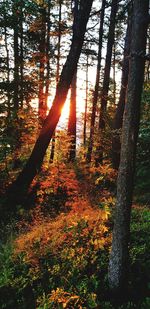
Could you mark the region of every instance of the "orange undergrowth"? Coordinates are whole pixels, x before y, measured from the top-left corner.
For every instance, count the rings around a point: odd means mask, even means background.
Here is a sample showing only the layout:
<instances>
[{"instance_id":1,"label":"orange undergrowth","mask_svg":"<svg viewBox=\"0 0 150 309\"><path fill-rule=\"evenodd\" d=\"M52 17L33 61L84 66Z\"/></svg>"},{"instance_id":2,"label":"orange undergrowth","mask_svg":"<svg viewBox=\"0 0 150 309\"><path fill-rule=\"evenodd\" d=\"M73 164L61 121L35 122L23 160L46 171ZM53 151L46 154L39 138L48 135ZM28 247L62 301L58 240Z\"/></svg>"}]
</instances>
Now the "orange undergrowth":
<instances>
[{"instance_id":1,"label":"orange undergrowth","mask_svg":"<svg viewBox=\"0 0 150 309\"><path fill-rule=\"evenodd\" d=\"M75 246L79 241L82 244L78 246L78 253L85 251L88 253L89 245L93 246L93 249L97 249L102 248L110 242L110 237L108 238L106 237L108 229L106 225L107 220L109 213L106 211L95 209L90 208L85 201L80 200L74 204L72 210L67 214L62 213L54 220L48 220L43 221L40 225L38 224L33 225L30 230L26 233L22 234L16 239L15 245L15 249L14 258L21 253L25 253L24 260L28 263L38 266L39 264L40 258L47 254L48 251L51 254L58 254L63 246L72 246L73 241ZM76 239L77 236L80 239Z\"/></svg>"},{"instance_id":2,"label":"orange undergrowth","mask_svg":"<svg viewBox=\"0 0 150 309\"><path fill-rule=\"evenodd\" d=\"M79 252L85 250L88 254L88 246L92 245L94 249L102 248L111 240L106 237L108 229L107 228L107 221L109 214L109 206L114 203L113 198L110 197L110 193L107 195L104 189L104 197L101 196L101 202L107 206L100 209L95 206L91 205L88 196L83 195L81 182L77 180L76 174L73 168L62 163L63 164L57 166L51 165L51 169L43 169L43 179L40 177L40 187L37 194L37 207L32 212L32 220L29 226L28 222L28 231L20 235L17 239L15 245L15 256L21 253L25 255L24 260L29 263L38 265L40 258L50 252L50 254L58 254L62 247L67 246L72 246L72 242L78 243L77 236L80 240L81 246L78 247ZM45 199L45 196L52 192L57 194L58 187L67 191L67 199L63 208L64 210L55 219L44 217L40 207ZM107 165L101 173L113 176L114 171ZM98 171L91 168L90 173ZM77 229L81 232L79 234ZM90 182L88 184L90 187Z\"/></svg>"}]
</instances>

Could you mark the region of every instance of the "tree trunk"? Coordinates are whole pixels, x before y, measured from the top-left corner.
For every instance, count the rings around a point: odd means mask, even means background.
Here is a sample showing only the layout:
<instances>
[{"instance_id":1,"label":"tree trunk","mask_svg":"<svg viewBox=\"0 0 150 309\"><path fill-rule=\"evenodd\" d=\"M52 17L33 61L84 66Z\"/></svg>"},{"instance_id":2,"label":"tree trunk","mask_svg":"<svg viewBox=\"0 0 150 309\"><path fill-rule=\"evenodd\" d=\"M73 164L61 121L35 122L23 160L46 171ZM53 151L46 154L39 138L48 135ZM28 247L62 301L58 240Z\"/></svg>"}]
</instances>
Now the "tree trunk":
<instances>
[{"instance_id":1,"label":"tree trunk","mask_svg":"<svg viewBox=\"0 0 150 309\"><path fill-rule=\"evenodd\" d=\"M23 107L23 83L24 85L23 81L23 77L24 61L23 44L23 4L24 3L20 2L20 12L21 10L20 17L20 101L22 109Z\"/></svg>"},{"instance_id":2,"label":"tree trunk","mask_svg":"<svg viewBox=\"0 0 150 309\"><path fill-rule=\"evenodd\" d=\"M112 249L110 255L108 275L110 288L114 294L120 298L122 294L126 295L126 291L128 268L128 251L130 228L130 217L133 189L133 181L135 162L135 156L139 125L140 117L140 106L143 82L144 78L144 65L145 61L144 57L146 45L147 22L148 18L149 2L148 0L143 1L139 0L134 0L133 5L133 18L132 33L131 50L130 67L127 96L127 101L125 107L124 117L123 121L121 154L119 171L117 183L117 195L115 219L113 233Z\"/></svg>"},{"instance_id":3,"label":"tree trunk","mask_svg":"<svg viewBox=\"0 0 150 309\"><path fill-rule=\"evenodd\" d=\"M7 75L7 85L8 83L7 92L8 105L7 112L7 119L8 123L9 123L11 115L11 98L9 86L10 82L10 70L9 59L9 55L8 40L7 29L6 24L4 30L5 39L5 43L6 59Z\"/></svg>"},{"instance_id":4,"label":"tree trunk","mask_svg":"<svg viewBox=\"0 0 150 309\"><path fill-rule=\"evenodd\" d=\"M87 121L87 117L88 101L88 74L89 60L89 56L87 52L86 70L86 93L85 104L84 119L83 134L83 145L86 146L86 137Z\"/></svg>"},{"instance_id":5,"label":"tree trunk","mask_svg":"<svg viewBox=\"0 0 150 309\"><path fill-rule=\"evenodd\" d=\"M61 52L60 54L61 46L61 31L62 25L61 27L62 19L62 0L59 0L59 13L58 30L58 41L57 56L57 60L56 77L56 85L58 84L60 72L60 60ZM54 158L55 148L55 131L53 134L51 149L50 158L50 162L53 162Z\"/></svg>"},{"instance_id":6,"label":"tree trunk","mask_svg":"<svg viewBox=\"0 0 150 309\"><path fill-rule=\"evenodd\" d=\"M103 36L104 18L105 7L106 5L106 0L103 0L102 2L100 19L99 36L98 54L97 65L96 79L94 92L93 99L92 111L90 127L90 134L89 143L86 160L89 164L91 161L92 151L93 147L94 131L95 122L96 112L97 103L98 99L99 89L100 76L101 62L101 56L102 50Z\"/></svg>"},{"instance_id":7,"label":"tree trunk","mask_svg":"<svg viewBox=\"0 0 150 309\"><path fill-rule=\"evenodd\" d=\"M44 1L42 1L42 3L40 6L39 10L41 15L40 18L40 30L39 37L40 35L39 52L39 63L40 61L39 70L39 95L38 93L39 101L39 111L38 109L39 115L39 124L42 125L46 117L47 108L45 100L44 87L44 78L45 62L45 58L46 40L45 42L46 34L46 11L44 5Z\"/></svg>"},{"instance_id":8,"label":"tree trunk","mask_svg":"<svg viewBox=\"0 0 150 309\"><path fill-rule=\"evenodd\" d=\"M43 159L52 136L60 117L62 109L64 105L71 82L75 72L77 68L77 64L79 59L83 43L86 26L92 6L93 0L86 0L88 1L80 0L80 8L77 21L73 28L73 35L71 47L65 64L62 71L57 87L55 97L53 102L52 107L45 121L42 129L36 142L31 155L25 166L23 170L19 175L15 182L13 183L12 188L9 192L15 193L15 196L17 196L16 191L21 194L24 188L28 188L30 184L40 168L43 161Z\"/></svg>"},{"instance_id":9,"label":"tree trunk","mask_svg":"<svg viewBox=\"0 0 150 309\"><path fill-rule=\"evenodd\" d=\"M17 4L15 0L13 7L14 15L14 100L14 110L16 115L19 108L19 48L18 39L19 41L18 34L18 17Z\"/></svg>"},{"instance_id":10,"label":"tree trunk","mask_svg":"<svg viewBox=\"0 0 150 309\"><path fill-rule=\"evenodd\" d=\"M71 94L70 105L70 109L68 125L68 136L70 136L70 142L69 157L69 161L74 161L76 156L76 99L77 81L77 72L75 72L75 73L72 80L71 87Z\"/></svg>"},{"instance_id":11,"label":"tree trunk","mask_svg":"<svg viewBox=\"0 0 150 309\"><path fill-rule=\"evenodd\" d=\"M113 61L112 65L113 73L113 89L112 91L113 105L117 104L116 103L116 43L114 38L113 53Z\"/></svg>"},{"instance_id":12,"label":"tree trunk","mask_svg":"<svg viewBox=\"0 0 150 309\"><path fill-rule=\"evenodd\" d=\"M110 74L112 55L112 50L114 42L115 31L116 17L118 5L118 0L112 0L109 29L108 36L107 48L106 53L106 59L105 63L104 76L101 94L101 103L100 107L99 124L99 144L96 148L96 156L95 163L97 167L102 161L103 159L103 147L102 134L105 129L105 122L107 105L109 86L110 78Z\"/></svg>"},{"instance_id":13,"label":"tree trunk","mask_svg":"<svg viewBox=\"0 0 150 309\"><path fill-rule=\"evenodd\" d=\"M50 81L50 30L51 26L50 17L51 1L52 0L49 0L48 2L47 15L47 19L46 17L47 23L47 32L46 37L47 35L46 40L46 83L45 94L45 98L46 106L48 106L49 89Z\"/></svg>"},{"instance_id":14,"label":"tree trunk","mask_svg":"<svg viewBox=\"0 0 150 309\"><path fill-rule=\"evenodd\" d=\"M112 0L112 5L110 18L110 22L109 29L107 46L106 57L104 73L104 77L102 89L101 98L101 105L99 123L99 129L104 129L105 127L105 115L107 106L108 94L109 89L110 73L111 65L112 53L113 43L114 45L115 28L116 16L118 5L118 0Z\"/></svg>"},{"instance_id":15,"label":"tree trunk","mask_svg":"<svg viewBox=\"0 0 150 309\"><path fill-rule=\"evenodd\" d=\"M126 94L128 81L129 67L129 59L131 40L131 16L129 16L128 19L128 24L126 34L124 52L124 56L122 70L122 75L121 84L120 95L119 100L114 119L113 129L114 131L112 142L112 158L113 168L118 169L120 161L120 151L121 147L120 138L123 119L123 115L124 111Z\"/></svg>"}]
</instances>

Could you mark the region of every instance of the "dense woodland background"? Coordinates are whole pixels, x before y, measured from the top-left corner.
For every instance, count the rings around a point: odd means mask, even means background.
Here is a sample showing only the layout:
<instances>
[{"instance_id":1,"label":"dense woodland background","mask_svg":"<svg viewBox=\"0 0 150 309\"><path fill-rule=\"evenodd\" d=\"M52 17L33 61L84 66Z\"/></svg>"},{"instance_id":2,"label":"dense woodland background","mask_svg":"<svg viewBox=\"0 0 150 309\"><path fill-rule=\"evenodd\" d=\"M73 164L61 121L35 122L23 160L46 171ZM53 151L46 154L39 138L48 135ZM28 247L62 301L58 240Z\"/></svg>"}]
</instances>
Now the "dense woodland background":
<instances>
[{"instance_id":1,"label":"dense woodland background","mask_svg":"<svg viewBox=\"0 0 150 309\"><path fill-rule=\"evenodd\" d=\"M0 308L12 309L87 308L121 309L130 308L150 309L150 160L150 54L149 1L131 0L21 0L0 0L0 193L1 197L0 212Z\"/></svg>"}]
</instances>

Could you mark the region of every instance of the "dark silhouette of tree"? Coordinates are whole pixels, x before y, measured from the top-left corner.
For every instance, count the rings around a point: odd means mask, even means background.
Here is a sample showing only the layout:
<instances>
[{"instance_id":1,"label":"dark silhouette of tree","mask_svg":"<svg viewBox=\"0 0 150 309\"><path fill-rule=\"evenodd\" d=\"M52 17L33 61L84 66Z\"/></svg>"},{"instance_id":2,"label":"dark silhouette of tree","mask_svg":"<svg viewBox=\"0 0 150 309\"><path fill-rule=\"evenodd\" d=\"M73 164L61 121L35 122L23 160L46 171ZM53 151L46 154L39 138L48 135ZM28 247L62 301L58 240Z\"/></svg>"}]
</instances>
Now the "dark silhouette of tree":
<instances>
[{"instance_id":1,"label":"dark silhouette of tree","mask_svg":"<svg viewBox=\"0 0 150 309\"><path fill-rule=\"evenodd\" d=\"M76 156L76 99L77 81L77 74L75 71L75 73L72 80L71 86L71 90L70 107L69 115L68 126L68 135L70 138L70 142L69 140L70 145L69 150L69 161L74 161Z\"/></svg>"},{"instance_id":2,"label":"dark silhouette of tree","mask_svg":"<svg viewBox=\"0 0 150 309\"><path fill-rule=\"evenodd\" d=\"M58 35L57 52L57 59L56 76L56 85L58 84L60 73L60 66L61 50L61 44L62 28L62 2L64 1L60 0L59 1L59 12L58 29ZM55 150L55 131L53 134L51 149L50 158L50 162L53 162L54 158Z\"/></svg>"},{"instance_id":3,"label":"dark silhouette of tree","mask_svg":"<svg viewBox=\"0 0 150 309\"><path fill-rule=\"evenodd\" d=\"M89 54L90 53L86 52L86 91L85 104L84 117L83 132L83 144L84 146L86 145L87 135L86 137L87 133L86 135L87 127L87 122L88 106L88 100L89 84Z\"/></svg>"},{"instance_id":4,"label":"dark silhouette of tree","mask_svg":"<svg viewBox=\"0 0 150 309\"><path fill-rule=\"evenodd\" d=\"M107 45L106 58L104 72L104 76L102 88L101 97L101 106L100 110L99 127L100 129L104 129L105 127L105 115L107 106L108 94L109 89L110 71L111 67L112 51L113 46L114 42L115 30L116 21L116 17L118 6L118 0L112 0L111 8L110 23L109 28Z\"/></svg>"},{"instance_id":5,"label":"dark silhouette of tree","mask_svg":"<svg viewBox=\"0 0 150 309\"><path fill-rule=\"evenodd\" d=\"M94 92L93 97L92 112L91 116L90 131L89 145L88 147L87 156L86 158L88 163L91 162L91 158L93 146L94 132L95 120L96 114L96 110L98 98L99 90L100 77L101 61L102 48L103 38L104 19L104 15L105 11L106 1L104 0L102 2L100 18L99 36L98 51L97 64L96 79Z\"/></svg>"},{"instance_id":6,"label":"dark silhouette of tree","mask_svg":"<svg viewBox=\"0 0 150 309\"><path fill-rule=\"evenodd\" d=\"M110 256L108 276L109 278L109 285L114 294L120 298L127 292L125 290L127 283L128 265L129 261L128 257L129 251L128 249L130 232L130 217L133 189L133 182L135 163L136 147L139 127L140 115L140 106L143 82L144 78L144 70L146 41L148 18L149 2L148 0L142 1L138 0L134 0L133 5L133 13L132 36L131 45L130 64L130 68L128 85L127 98L126 102L123 122L122 135L121 153L119 170L117 184L117 194L115 218L113 233L112 247Z\"/></svg>"},{"instance_id":7,"label":"dark silhouette of tree","mask_svg":"<svg viewBox=\"0 0 150 309\"><path fill-rule=\"evenodd\" d=\"M19 194L24 188L28 188L33 179L39 170L43 161L44 156L55 129L60 117L62 109L64 105L71 82L75 72L77 68L77 64L79 59L83 43L86 26L92 6L93 0L86 0L88 1L80 0L80 7L77 21L73 27L73 33L72 42L69 53L61 74L60 79L58 83L54 100L51 108L47 117L45 121L42 129L36 142L30 157L21 173L19 175L16 180L12 185L10 189L11 197L14 192Z\"/></svg>"},{"instance_id":8,"label":"dark silhouette of tree","mask_svg":"<svg viewBox=\"0 0 150 309\"><path fill-rule=\"evenodd\" d=\"M39 116L39 121L40 125L42 125L46 117L47 107L45 98L44 85L45 85L44 81L45 77L44 75L45 67L46 49L46 14L45 1L43 0L39 6L39 14L40 12L39 21L39 27L38 31L39 35L39 87L38 96L39 106L38 110Z\"/></svg>"},{"instance_id":9,"label":"dark silhouette of tree","mask_svg":"<svg viewBox=\"0 0 150 309\"><path fill-rule=\"evenodd\" d=\"M108 33L108 37L106 53L106 58L105 62L104 75L101 93L101 103L100 107L99 124L98 123L99 129L99 137L102 136L102 132L105 128L106 122L106 113L107 107L108 95L110 79L110 73L112 56L112 52L114 41L115 33L116 17L118 6L118 0L112 0L111 8L110 21ZM99 141L99 145L97 146L96 153L96 165L98 165L102 160L103 156L103 152L102 137Z\"/></svg>"},{"instance_id":10,"label":"dark silhouette of tree","mask_svg":"<svg viewBox=\"0 0 150 309\"><path fill-rule=\"evenodd\" d=\"M120 161L120 151L121 145L120 141L121 131L123 119L123 115L124 111L126 94L128 81L129 67L129 56L130 52L131 36L131 15L129 15L128 19L128 23L126 33L124 51L124 56L123 60L122 71L121 86L119 99L114 119L113 127L114 133L113 132L112 147L112 158L113 168L118 169Z\"/></svg>"},{"instance_id":11,"label":"dark silhouette of tree","mask_svg":"<svg viewBox=\"0 0 150 309\"><path fill-rule=\"evenodd\" d=\"M19 18L18 5L17 1L14 1L13 6L14 25L13 29L14 45L14 99L13 97L14 105L14 109L16 114L19 108L19 32L18 28Z\"/></svg>"}]
</instances>

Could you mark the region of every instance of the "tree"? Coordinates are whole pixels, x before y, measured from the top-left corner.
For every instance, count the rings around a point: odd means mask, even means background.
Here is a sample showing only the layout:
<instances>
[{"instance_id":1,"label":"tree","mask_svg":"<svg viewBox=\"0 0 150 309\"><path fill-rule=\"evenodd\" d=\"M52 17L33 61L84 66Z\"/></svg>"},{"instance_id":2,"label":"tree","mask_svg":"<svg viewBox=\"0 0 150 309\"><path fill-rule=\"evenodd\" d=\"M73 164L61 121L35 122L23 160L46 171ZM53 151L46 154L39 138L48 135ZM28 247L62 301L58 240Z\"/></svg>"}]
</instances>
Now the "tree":
<instances>
[{"instance_id":1,"label":"tree","mask_svg":"<svg viewBox=\"0 0 150 309\"><path fill-rule=\"evenodd\" d=\"M133 181L135 162L136 147L139 127L140 113L140 106L143 82L144 78L144 69L145 57L144 59L146 44L146 37L148 20L149 0L142 1L138 0L134 0L133 5L133 18L132 33L131 46L130 69L128 85L127 98L124 115L122 133L122 140L120 164L117 183L117 194L115 218L114 224L112 246L109 263L108 275L110 288L114 294L120 292L118 295L121 297L121 293L125 293L125 288L127 284L128 264L128 250L130 230L130 216L132 200L133 186Z\"/></svg>"},{"instance_id":2,"label":"tree","mask_svg":"<svg viewBox=\"0 0 150 309\"><path fill-rule=\"evenodd\" d=\"M84 117L83 132L83 143L84 147L86 144L87 135L86 137L87 126L87 122L88 106L88 100L89 84L89 75L88 77L89 73L89 54L87 50L86 57L86 90L85 105Z\"/></svg>"},{"instance_id":3,"label":"tree","mask_svg":"<svg viewBox=\"0 0 150 309\"><path fill-rule=\"evenodd\" d=\"M45 98L44 87L44 80L45 78L44 73L45 69L46 43L46 13L45 2L44 0L40 2L39 9L40 14L39 21L39 64L39 91L38 95L39 105L38 114L39 112L39 122L41 125L44 121L46 117L47 107Z\"/></svg>"},{"instance_id":4,"label":"tree","mask_svg":"<svg viewBox=\"0 0 150 309\"><path fill-rule=\"evenodd\" d=\"M112 55L112 50L114 42L115 33L116 17L118 6L118 0L112 0L111 8L110 21L108 35L107 47L106 54L103 83L101 93L101 103L100 108L99 125L99 135L101 135L103 130L105 129L106 121L105 123L107 105L109 88L110 78L110 74ZM97 153L96 158L96 165L100 162L102 161L103 155L103 150L102 141L100 146L99 144L96 150Z\"/></svg>"},{"instance_id":5,"label":"tree","mask_svg":"<svg viewBox=\"0 0 150 309\"><path fill-rule=\"evenodd\" d=\"M70 104L70 108L68 124L68 135L70 138L69 161L74 161L74 160L76 156L76 99L77 81L77 72L75 72L72 80L71 87L71 93Z\"/></svg>"},{"instance_id":6,"label":"tree","mask_svg":"<svg viewBox=\"0 0 150 309\"><path fill-rule=\"evenodd\" d=\"M112 158L113 168L118 169L120 161L120 150L121 146L120 139L123 117L124 110L125 104L126 93L128 81L129 67L129 56L130 52L131 36L131 14L129 14L125 40L124 53L123 63L122 68L122 73L121 84L120 95L114 119L113 128L114 132L112 140Z\"/></svg>"},{"instance_id":7,"label":"tree","mask_svg":"<svg viewBox=\"0 0 150 309\"><path fill-rule=\"evenodd\" d=\"M115 31L116 19L116 15L118 7L118 0L112 0L111 9L110 22L108 36L107 48L106 55L105 67L104 72L104 76L102 89L101 96L101 104L99 122L99 127L100 129L104 129L105 127L105 114L107 106L108 95L109 87L110 73L112 54L112 50L114 42Z\"/></svg>"},{"instance_id":8,"label":"tree","mask_svg":"<svg viewBox=\"0 0 150 309\"><path fill-rule=\"evenodd\" d=\"M63 1L61 0L57 1L59 2L59 12L58 29L58 35L57 52L57 58L56 75L56 87L57 85L59 80L60 70L60 65L61 49L61 44L62 28L62 5ZM54 158L55 150L55 131L53 134L51 149L50 158L50 162L53 162Z\"/></svg>"},{"instance_id":9,"label":"tree","mask_svg":"<svg viewBox=\"0 0 150 309\"><path fill-rule=\"evenodd\" d=\"M13 5L14 23L14 30L13 28L14 36L14 109L16 113L17 113L19 106L19 39L18 26L19 18L18 5L16 1L15 0Z\"/></svg>"},{"instance_id":10,"label":"tree","mask_svg":"<svg viewBox=\"0 0 150 309\"><path fill-rule=\"evenodd\" d=\"M87 158L86 156L87 162L91 162L91 158L93 146L94 130L95 123L96 111L97 104L99 91L100 74L101 64L101 58L102 50L103 36L104 18L104 17L106 2L107 1L103 0L102 2L100 19L99 34L98 54L97 61L97 66L96 79L94 92L93 97L92 112L91 117L90 130L89 147L88 145Z\"/></svg>"},{"instance_id":11,"label":"tree","mask_svg":"<svg viewBox=\"0 0 150 309\"><path fill-rule=\"evenodd\" d=\"M24 188L28 188L33 179L39 170L41 166L44 156L55 129L60 117L62 108L65 102L67 95L72 79L77 67L78 59L79 59L83 43L86 26L92 6L93 0L86 0L88 1L80 0L80 7L77 22L74 24L73 31L72 43L70 49L66 62L64 66L58 83L54 100L52 106L48 115L45 120L43 127L36 142L30 157L21 173L19 175L16 180L10 188L10 192L11 196L15 193L15 194L21 192Z\"/></svg>"}]
</instances>

